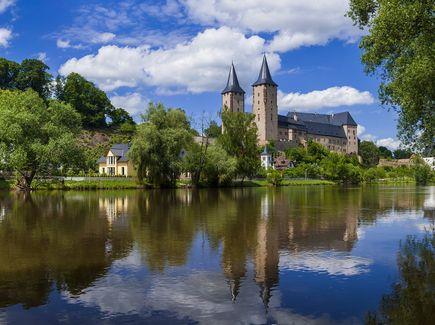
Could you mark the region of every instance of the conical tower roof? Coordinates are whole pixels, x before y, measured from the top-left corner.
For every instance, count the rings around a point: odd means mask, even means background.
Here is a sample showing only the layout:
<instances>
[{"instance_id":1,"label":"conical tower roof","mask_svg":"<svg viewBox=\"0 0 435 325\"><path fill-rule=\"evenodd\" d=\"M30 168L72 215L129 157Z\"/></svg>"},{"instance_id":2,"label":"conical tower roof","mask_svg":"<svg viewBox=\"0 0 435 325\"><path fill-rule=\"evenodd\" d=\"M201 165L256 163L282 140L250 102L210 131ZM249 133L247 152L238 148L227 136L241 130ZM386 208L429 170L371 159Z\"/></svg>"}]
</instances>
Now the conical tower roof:
<instances>
[{"instance_id":1,"label":"conical tower roof","mask_svg":"<svg viewBox=\"0 0 435 325\"><path fill-rule=\"evenodd\" d=\"M227 84L225 88L222 92L221 94L224 94L230 92L239 93L243 94L246 92L240 87L239 83L235 69L234 65L232 62L228 78Z\"/></svg>"},{"instance_id":2,"label":"conical tower roof","mask_svg":"<svg viewBox=\"0 0 435 325\"><path fill-rule=\"evenodd\" d=\"M258 79L252 86L256 86L265 84L268 85L277 86L277 85L272 79L269 69L266 57L264 54L262 64Z\"/></svg>"}]
</instances>

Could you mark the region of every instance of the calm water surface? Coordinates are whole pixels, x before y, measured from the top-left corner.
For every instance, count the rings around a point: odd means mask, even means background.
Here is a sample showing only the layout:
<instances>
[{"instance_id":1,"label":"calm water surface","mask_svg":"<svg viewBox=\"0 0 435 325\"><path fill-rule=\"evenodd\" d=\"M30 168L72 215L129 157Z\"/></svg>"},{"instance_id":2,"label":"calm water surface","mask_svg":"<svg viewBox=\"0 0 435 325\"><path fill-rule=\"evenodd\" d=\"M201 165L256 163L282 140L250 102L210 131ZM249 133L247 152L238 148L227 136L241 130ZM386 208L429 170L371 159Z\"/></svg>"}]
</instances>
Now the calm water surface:
<instances>
[{"instance_id":1,"label":"calm water surface","mask_svg":"<svg viewBox=\"0 0 435 325\"><path fill-rule=\"evenodd\" d=\"M276 189L258 188L248 189L202 190L35 193L26 197L0 192L0 323L22 324L71 323L151 323L155 324L200 323L210 324L261 323L360 324L368 311L378 309L382 295L391 291L391 286L399 278L396 258L400 243L409 235L420 237L433 225L435 206L435 187L374 187L352 188L326 187L296 187Z\"/></svg>"}]
</instances>

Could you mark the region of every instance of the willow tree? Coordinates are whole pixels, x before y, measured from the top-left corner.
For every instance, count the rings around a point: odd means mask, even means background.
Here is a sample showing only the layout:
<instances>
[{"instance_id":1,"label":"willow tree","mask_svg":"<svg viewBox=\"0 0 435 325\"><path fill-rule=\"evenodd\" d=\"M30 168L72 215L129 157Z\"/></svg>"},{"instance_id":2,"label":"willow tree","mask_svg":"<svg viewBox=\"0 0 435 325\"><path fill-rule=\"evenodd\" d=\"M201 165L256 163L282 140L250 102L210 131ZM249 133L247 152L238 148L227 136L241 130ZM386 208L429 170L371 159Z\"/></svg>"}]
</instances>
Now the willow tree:
<instances>
[{"instance_id":1,"label":"willow tree","mask_svg":"<svg viewBox=\"0 0 435 325\"><path fill-rule=\"evenodd\" d=\"M146 179L155 186L168 187L173 187L182 171L183 165L183 152L190 147L193 141L193 130L191 129L189 121L184 111L180 109L167 109L160 103L155 105L151 102L146 112L142 115L143 123L139 124L135 135L133 138L129 156L135 166L139 180L142 181Z\"/></svg>"},{"instance_id":2,"label":"willow tree","mask_svg":"<svg viewBox=\"0 0 435 325\"><path fill-rule=\"evenodd\" d=\"M363 51L362 61L368 74L378 74L382 80L379 91L379 96L382 103L397 110L399 117L399 136L405 144L411 145L427 154L434 154L435 110L434 106L435 94L435 47L435 21L434 16L435 4L433 0L410 1L406 0L350 0L350 10L348 14L359 27L367 29L368 33L362 39L360 45Z\"/></svg>"},{"instance_id":3,"label":"willow tree","mask_svg":"<svg viewBox=\"0 0 435 325\"><path fill-rule=\"evenodd\" d=\"M0 160L4 169L17 173L17 188L21 190L30 190L33 179L37 175L44 175L59 168L74 165L79 161L81 152L77 144L76 137L81 128L81 122L79 114L70 106L56 101L49 101L48 105L34 90L20 91L0 90Z\"/></svg>"}]
</instances>

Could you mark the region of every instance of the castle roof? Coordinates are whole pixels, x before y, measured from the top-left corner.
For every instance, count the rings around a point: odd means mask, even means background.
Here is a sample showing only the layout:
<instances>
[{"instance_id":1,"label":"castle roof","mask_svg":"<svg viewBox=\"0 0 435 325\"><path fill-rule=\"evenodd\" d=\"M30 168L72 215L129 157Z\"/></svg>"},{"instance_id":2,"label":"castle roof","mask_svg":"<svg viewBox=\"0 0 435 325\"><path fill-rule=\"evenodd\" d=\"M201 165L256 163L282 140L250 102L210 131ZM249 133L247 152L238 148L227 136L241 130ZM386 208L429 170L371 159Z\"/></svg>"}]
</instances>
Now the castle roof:
<instances>
[{"instance_id":1,"label":"castle roof","mask_svg":"<svg viewBox=\"0 0 435 325\"><path fill-rule=\"evenodd\" d=\"M305 132L309 134L327 136L347 139L343 126L346 125L358 126L348 111L331 115L325 114L305 113L289 112L286 116L282 115L278 115L278 126L284 128L292 129Z\"/></svg>"},{"instance_id":2,"label":"castle roof","mask_svg":"<svg viewBox=\"0 0 435 325\"><path fill-rule=\"evenodd\" d=\"M268 85L277 86L277 85L272 79L269 69L266 57L264 54L262 64L258 79L257 80L252 86L264 85Z\"/></svg>"},{"instance_id":3,"label":"castle roof","mask_svg":"<svg viewBox=\"0 0 435 325\"><path fill-rule=\"evenodd\" d=\"M286 115L290 117L296 116L298 120L301 120L305 122L309 122L322 123L336 125L341 126L346 125L357 126L357 124L352 117L349 112L344 112L333 114L328 114L306 113L291 112Z\"/></svg>"},{"instance_id":4,"label":"castle roof","mask_svg":"<svg viewBox=\"0 0 435 325\"><path fill-rule=\"evenodd\" d=\"M227 84L225 88L222 92L221 94L224 94L230 92L239 93L244 94L245 92L241 87L239 84L239 83L235 69L234 64L232 63L228 77Z\"/></svg>"}]
</instances>

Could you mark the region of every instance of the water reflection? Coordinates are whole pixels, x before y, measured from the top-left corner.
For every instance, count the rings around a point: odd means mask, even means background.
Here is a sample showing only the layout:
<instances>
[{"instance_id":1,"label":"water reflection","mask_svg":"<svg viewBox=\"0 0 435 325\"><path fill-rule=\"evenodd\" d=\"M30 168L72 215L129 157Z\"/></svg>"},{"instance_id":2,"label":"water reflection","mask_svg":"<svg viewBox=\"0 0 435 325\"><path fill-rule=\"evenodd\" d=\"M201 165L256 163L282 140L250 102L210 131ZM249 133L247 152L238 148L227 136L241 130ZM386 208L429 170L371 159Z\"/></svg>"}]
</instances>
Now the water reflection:
<instances>
[{"instance_id":1,"label":"water reflection","mask_svg":"<svg viewBox=\"0 0 435 325\"><path fill-rule=\"evenodd\" d=\"M295 313L287 305L292 301L283 296L288 288L279 288L293 275L317 274L327 279L334 277L340 280L367 274L372 270L374 261L370 254L357 255L355 249L364 227L373 226L381 219L400 218L423 211L428 220L432 217L434 188L368 188L302 187L298 188L268 189L144 191L36 194L23 199L7 193L0 193L0 308L20 304L26 308L52 304L50 293L59 292L63 304L79 303L90 308L97 307L101 311L110 315L134 314L161 320L163 315L154 315L149 311L165 311L180 321L206 322L210 317L225 322L236 321L254 323L273 321L313 321L338 322L332 310L327 319L308 310ZM348 311L343 321L361 317ZM306 297L306 292L299 291L300 297Z\"/></svg>"}]
</instances>

